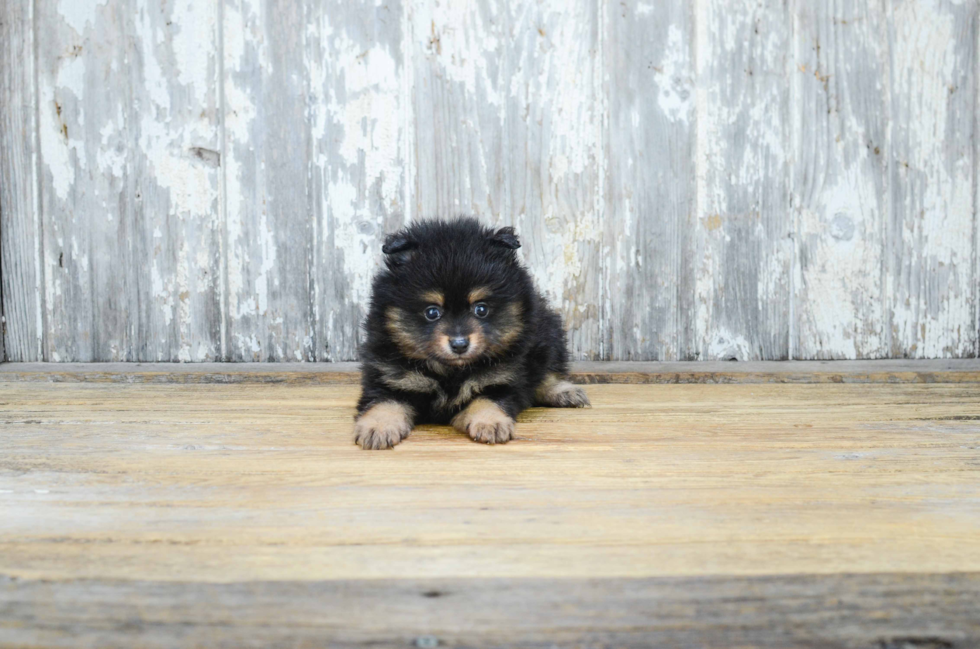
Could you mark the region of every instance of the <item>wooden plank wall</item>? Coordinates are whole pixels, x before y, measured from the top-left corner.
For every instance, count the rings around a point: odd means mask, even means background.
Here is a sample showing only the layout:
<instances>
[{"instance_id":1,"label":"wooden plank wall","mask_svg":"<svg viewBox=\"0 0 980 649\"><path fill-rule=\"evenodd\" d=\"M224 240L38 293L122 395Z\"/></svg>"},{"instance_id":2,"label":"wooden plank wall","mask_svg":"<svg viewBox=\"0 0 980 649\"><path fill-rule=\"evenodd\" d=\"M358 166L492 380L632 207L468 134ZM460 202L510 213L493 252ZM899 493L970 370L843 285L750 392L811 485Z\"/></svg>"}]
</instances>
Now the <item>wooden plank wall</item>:
<instances>
[{"instance_id":1,"label":"wooden plank wall","mask_svg":"<svg viewBox=\"0 0 980 649\"><path fill-rule=\"evenodd\" d=\"M575 358L626 360L973 357L980 353L980 236L977 225L979 13L977 0L751 0L543 0L531 3L514 0L306 0L284 3L267 0L9 0L0 7L0 240L5 359L19 361L337 361L355 359L360 325L384 235L413 219L467 213L521 230L524 258L565 318Z\"/></svg>"}]
</instances>

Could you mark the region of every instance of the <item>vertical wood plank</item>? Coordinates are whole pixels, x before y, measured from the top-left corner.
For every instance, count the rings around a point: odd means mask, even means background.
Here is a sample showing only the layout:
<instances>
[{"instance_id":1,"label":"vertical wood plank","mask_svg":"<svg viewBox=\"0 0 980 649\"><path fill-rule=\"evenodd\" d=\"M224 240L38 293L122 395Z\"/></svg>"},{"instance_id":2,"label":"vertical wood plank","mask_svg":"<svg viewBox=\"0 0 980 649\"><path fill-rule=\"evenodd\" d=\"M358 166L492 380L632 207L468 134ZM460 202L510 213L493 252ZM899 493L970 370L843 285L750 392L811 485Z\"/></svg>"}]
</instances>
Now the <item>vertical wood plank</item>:
<instances>
[{"instance_id":1,"label":"vertical wood plank","mask_svg":"<svg viewBox=\"0 0 980 649\"><path fill-rule=\"evenodd\" d=\"M212 361L221 359L221 299L220 136L219 51L218 0L175 2L136 0L132 81L134 112L129 136L136 140L132 165L135 182L133 268L138 280L139 317L137 359L189 362Z\"/></svg>"},{"instance_id":2,"label":"vertical wood plank","mask_svg":"<svg viewBox=\"0 0 980 649\"><path fill-rule=\"evenodd\" d=\"M892 0L889 4L889 41L892 71L891 108L891 172L889 178L893 213L888 234L888 284L891 355L898 357L958 357L974 355L977 345L976 301L978 280L974 257L974 198L977 47L978 3L947 0Z\"/></svg>"},{"instance_id":3,"label":"vertical wood plank","mask_svg":"<svg viewBox=\"0 0 980 649\"><path fill-rule=\"evenodd\" d=\"M401 2L365 0L315 0L312 5L306 65L311 83L309 121L312 130L311 201L315 232L315 328L318 360L344 361L357 359L361 320L366 315L372 277L381 265L381 248L386 233L399 229L405 223L406 199L406 128L410 128L411 107L403 58L404 32L407 22Z\"/></svg>"},{"instance_id":4,"label":"vertical wood plank","mask_svg":"<svg viewBox=\"0 0 980 649\"><path fill-rule=\"evenodd\" d=\"M535 3L497 3L484 0L419 4L412 13L417 175L416 204L412 210L424 217L474 214L492 225L515 225L522 236L522 254L552 305L562 311L574 358L597 358L603 355L601 328L603 205L603 115L600 42L602 2L549 0Z\"/></svg>"},{"instance_id":5,"label":"vertical wood plank","mask_svg":"<svg viewBox=\"0 0 980 649\"><path fill-rule=\"evenodd\" d=\"M164 5L148 0L109 0L103 3L68 3L38 0L39 66L39 137L41 146L44 217L44 265L48 360L60 361L215 360L217 351L218 287L215 271L217 260L217 43L215 3Z\"/></svg>"},{"instance_id":6,"label":"vertical wood plank","mask_svg":"<svg viewBox=\"0 0 980 649\"><path fill-rule=\"evenodd\" d=\"M692 358L695 353L695 255L694 220L695 180L694 141L695 134L694 43L693 7L686 0L630 1L609 9L603 43L609 112L604 253L607 257L607 355L618 360L675 360Z\"/></svg>"},{"instance_id":7,"label":"vertical wood plank","mask_svg":"<svg viewBox=\"0 0 980 649\"><path fill-rule=\"evenodd\" d=\"M785 3L774 0L753 1L697 0L697 215L696 234L698 267L696 272L698 356L703 359L783 359L788 357L792 221L789 217L788 155L791 139L789 111L789 66L791 62L791 15Z\"/></svg>"},{"instance_id":8,"label":"vertical wood plank","mask_svg":"<svg viewBox=\"0 0 980 649\"><path fill-rule=\"evenodd\" d=\"M278 3L271 0L223 0L225 125L227 261L227 357L233 361L315 361L313 280L314 222L310 215L310 164L312 144L307 112L310 81L305 64L307 31L311 15L309 2Z\"/></svg>"},{"instance_id":9,"label":"vertical wood plank","mask_svg":"<svg viewBox=\"0 0 980 649\"><path fill-rule=\"evenodd\" d=\"M0 361L37 361L42 359L43 332L39 254L39 201L37 179L36 115L33 0L11 0L0 5L0 271L3 323L0 332Z\"/></svg>"},{"instance_id":10,"label":"vertical wood plank","mask_svg":"<svg viewBox=\"0 0 980 649\"><path fill-rule=\"evenodd\" d=\"M834 0L830 2L798 2L794 4L796 67L792 74L797 93L795 102L793 204L797 220L797 264L794 270L796 342L792 357L809 359L878 358L888 355L884 325L887 297L884 291L884 242L888 211L887 178L888 54L884 4L851 0Z\"/></svg>"}]
</instances>

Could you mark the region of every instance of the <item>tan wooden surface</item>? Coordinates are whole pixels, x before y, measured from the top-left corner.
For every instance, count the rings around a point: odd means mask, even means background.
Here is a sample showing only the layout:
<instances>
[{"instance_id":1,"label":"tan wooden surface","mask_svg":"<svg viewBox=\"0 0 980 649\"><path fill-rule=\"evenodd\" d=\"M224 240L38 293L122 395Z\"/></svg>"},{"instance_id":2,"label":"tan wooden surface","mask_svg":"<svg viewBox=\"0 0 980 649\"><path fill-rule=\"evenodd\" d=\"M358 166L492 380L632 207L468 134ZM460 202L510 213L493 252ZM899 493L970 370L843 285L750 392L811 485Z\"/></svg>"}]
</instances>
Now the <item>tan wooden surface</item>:
<instances>
[{"instance_id":1,"label":"tan wooden surface","mask_svg":"<svg viewBox=\"0 0 980 649\"><path fill-rule=\"evenodd\" d=\"M819 626L831 635L874 631L869 643L893 637L980 638L970 604L980 587L980 385L973 383L889 384L590 385L591 410L530 410L520 417L517 441L495 448L476 444L445 427L423 426L394 451L363 452L349 441L356 385L235 384L219 385L6 382L0 393L0 646L180 646L188 637L203 645L266 646L278 640L398 645L426 627L460 632L442 644L486 646L520 640L520 630L573 644L589 637L565 628L573 611L630 600L575 629L625 625L610 643L638 641L639 620L704 633L704 614L740 629L757 628L744 646L805 646L806 632ZM801 610L784 619L800 634L763 644L777 609L762 604L788 598ZM440 616L467 602L484 610L468 623ZM400 613L343 612L372 600L395 607ZM496 600L512 619L505 638L488 608ZM309 596L334 612L302 620ZM726 647L717 626L717 645L703 635L661 638ZM832 622L849 596L847 629ZM891 646L853 644L849 636L819 646ZM264 628L252 637L234 624ZM889 632L888 622L918 628ZM486 635L464 636L466 628L483 629ZM760 600L736 605L730 596Z\"/></svg>"},{"instance_id":2,"label":"tan wooden surface","mask_svg":"<svg viewBox=\"0 0 980 649\"><path fill-rule=\"evenodd\" d=\"M3 384L0 460L4 520L0 540L0 573L43 578L118 578L201 580L447 577L581 577L980 570L980 385L838 385L591 386L592 410L530 410L521 417L517 442L494 448L474 444L446 427L422 427L393 452L361 452L349 439L356 387L351 386Z\"/></svg>"}]
</instances>

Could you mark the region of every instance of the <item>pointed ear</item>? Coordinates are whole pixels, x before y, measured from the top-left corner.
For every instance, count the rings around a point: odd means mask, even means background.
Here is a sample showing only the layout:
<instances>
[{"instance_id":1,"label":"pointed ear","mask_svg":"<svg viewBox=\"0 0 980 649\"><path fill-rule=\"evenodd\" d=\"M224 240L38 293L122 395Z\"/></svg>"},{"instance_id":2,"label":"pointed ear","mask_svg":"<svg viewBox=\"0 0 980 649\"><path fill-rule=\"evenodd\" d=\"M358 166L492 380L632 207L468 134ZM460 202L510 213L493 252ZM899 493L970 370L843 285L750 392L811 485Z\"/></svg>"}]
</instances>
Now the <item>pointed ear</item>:
<instances>
[{"instance_id":1,"label":"pointed ear","mask_svg":"<svg viewBox=\"0 0 980 649\"><path fill-rule=\"evenodd\" d=\"M519 239L513 227L505 227L498 230L492 235L490 239L493 244L502 247L513 250L520 248L521 244Z\"/></svg>"},{"instance_id":2,"label":"pointed ear","mask_svg":"<svg viewBox=\"0 0 980 649\"><path fill-rule=\"evenodd\" d=\"M385 262L390 269L408 262L413 255L413 251L418 247L418 243L401 233L396 233L387 237L385 243L382 248L382 252L386 255Z\"/></svg>"}]
</instances>

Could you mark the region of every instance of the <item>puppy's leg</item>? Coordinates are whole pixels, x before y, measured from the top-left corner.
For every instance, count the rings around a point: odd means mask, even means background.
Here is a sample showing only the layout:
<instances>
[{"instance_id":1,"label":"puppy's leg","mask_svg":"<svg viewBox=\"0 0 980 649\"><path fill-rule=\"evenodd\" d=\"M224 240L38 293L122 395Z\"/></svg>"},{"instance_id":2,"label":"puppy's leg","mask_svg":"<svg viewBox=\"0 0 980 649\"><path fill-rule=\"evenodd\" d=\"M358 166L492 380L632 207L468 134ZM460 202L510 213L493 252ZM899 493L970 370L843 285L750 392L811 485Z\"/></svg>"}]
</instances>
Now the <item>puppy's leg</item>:
<instances>
[{"instance_id":1,"label":"puppy's leg","mask_svg":"<svg viewBox=\"0 0 980 649\"><path fill-rule=\"evenodd\" d=\"M585 392L581 387L574 385L564 378L555 373L549 373L535 391L535 404L550 407L589 407L591 404Z\"/></svg>"},{"instance_id":2,"label":"puppy's leg","mask_svg":"<svg viewBox=\"0 0 980 649\"><path fill-rule=\"evenodd\" d=\"M516 423L513 417L509 415L496 403L489 399L481 397L471 402L467 407L453 418L452 425L459 431L468 435L475 441L490 444L505 443L513 437Z\"/></svg>"},{"instance_id":3,"label":"puppy's leg","mask_svg":"<svg viewBox=\"0 0 980 649\"><path fill-rule=\"evenodd\" d=\"M376 450L391 448L407 437L412 430L414 413L410 407L397 401L383 401L374 404L358 416L355 421L354 432L354 442L363 448Z\"/></svg>"}]
</instances>

